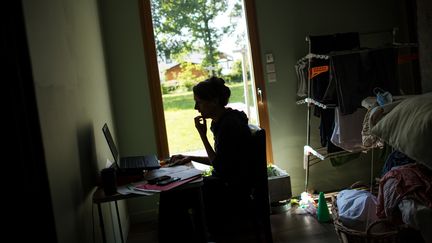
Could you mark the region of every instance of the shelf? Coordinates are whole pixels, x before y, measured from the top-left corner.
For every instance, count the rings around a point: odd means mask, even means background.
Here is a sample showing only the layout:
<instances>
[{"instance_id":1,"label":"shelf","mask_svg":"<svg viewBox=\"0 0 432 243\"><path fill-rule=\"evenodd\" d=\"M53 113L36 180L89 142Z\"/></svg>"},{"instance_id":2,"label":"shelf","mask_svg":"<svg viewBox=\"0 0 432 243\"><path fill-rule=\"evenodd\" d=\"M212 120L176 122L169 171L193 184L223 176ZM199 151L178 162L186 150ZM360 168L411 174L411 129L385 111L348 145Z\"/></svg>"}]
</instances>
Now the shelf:
<instances>
[{"instance_id":1,"label":"shelf","mask_svg":"<svg viewBox=\"0 0 432 243\"><path fill-rule=\"evenodd\" d=\"M322 161L326 159L332 158L340 156L352 154L352 152L346 151L345 150L336 152L330 153L327 152L327 147L323 147L315 149L308 145L304 145L304 169L306 169L306 167L311 166ZM316 156L313 158L309 158L309 156L313 156L311 155Z\"/></svg>"},{"instance_id":2,"label":"shelf","mask_svg":"<svg viewBox=\"0 0 432 243\"><path fill-rule=\"evenodd\" d=\"M324 109L329 109L334 108L337 106L334 104L324 104L317 101L311 98L305 98L300 100L299 100L295 103L298 104L298 105L308 103L306 104L311 104L315 105Z\"/></svg>"}]
</instances>

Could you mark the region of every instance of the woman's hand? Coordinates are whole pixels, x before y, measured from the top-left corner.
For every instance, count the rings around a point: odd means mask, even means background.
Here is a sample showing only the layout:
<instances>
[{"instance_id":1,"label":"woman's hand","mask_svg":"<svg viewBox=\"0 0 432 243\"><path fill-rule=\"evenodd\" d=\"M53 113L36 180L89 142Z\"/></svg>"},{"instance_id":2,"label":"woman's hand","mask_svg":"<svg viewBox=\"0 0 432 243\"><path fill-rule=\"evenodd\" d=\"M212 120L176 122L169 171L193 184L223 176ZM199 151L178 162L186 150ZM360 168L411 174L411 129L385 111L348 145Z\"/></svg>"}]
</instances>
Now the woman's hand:
<instances>
[{"instance_id":1,"label":"woman's hand","mask_svg":"<svg viewBox=\"0 0 432 243\"><path fill-rule=\"evenodd\" d=\"M179 154L177 155L175 155L171 156L170 160L168 164L170 166L176 165L180 165L188 163L192 160L190 156L187 156Z\"/></svg>"},{"instance_id":2,"label":"woman's hand","mask_svg":"<svg viewBox=\"0 0 432 243\"><path fill-rule=\"evenodd\" d=\"M195 126L201 137L205 137L206 135L207 129L206 120L202 116L198 116L194 118L195 124Z\"/></svg>"}]
</instances>

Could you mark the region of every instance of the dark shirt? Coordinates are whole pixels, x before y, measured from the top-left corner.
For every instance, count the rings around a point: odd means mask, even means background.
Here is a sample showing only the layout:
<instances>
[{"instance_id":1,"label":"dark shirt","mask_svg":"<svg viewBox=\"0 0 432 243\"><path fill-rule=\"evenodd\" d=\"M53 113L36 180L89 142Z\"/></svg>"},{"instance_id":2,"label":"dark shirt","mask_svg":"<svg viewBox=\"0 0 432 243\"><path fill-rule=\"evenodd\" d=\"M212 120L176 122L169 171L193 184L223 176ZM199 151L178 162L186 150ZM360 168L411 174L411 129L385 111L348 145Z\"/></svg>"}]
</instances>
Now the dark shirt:
<instances>
[{"instance_id":1,"label":"dark shirt","mask_svg":"<svg viewBox=\"0 0 432 243\"><path fill-rule=\"evenodd\" d=\"M214 170L213 175L223 179L229 182L242 184L247 183L247 178L251 177L248 171L248 162L250 162L250 155L253 153L250 151L251 139L251 132L248 125L248 118L244 112L227 108L225 112L216 123L213 121L210 128L214 135L214 147L216 155L212 162Z\"/></svg>"},{"instance_id":2,"label":"dark shirt","mask_svg":"<svg viewBox=\"0 0 432 243\"><path fill-rule=\"evenodd\" d=\"M227 217L234 217L248 218L240 214L239 209L245 208L250 199L252 173L248 172L252 167L247 165L251 160L250 158L253 153L250 149L252 136L248 124L248 119L244 112L227 108L225 112L217 122L212 122L210 129L213 132L215 141L214 145L216 156L212 162L214 170L212 176L204 177L204 184L201 191L194 188L162 192L160 196L159 212L159 224L160 242L171 242L175 241L186 242L202 242L197 239L190 240L188 237L200 235L190 231L203 223L199 222L191 222L191 220L203 219L200 216L200 211L204 207L205 213L206 226L211 234L221 234L221 225L226 224L227 220L231 221L233 219ZM174 227L175 234L165 232L165 228L173 228L169 226L174 218L177 222L181 222L178 227ZM190 208L193 208L194 218L190 214ZM200 199L202 199L203 207L202 207ZM246 212L251 215L249 211Z\"/></svg>"}]
</instances>

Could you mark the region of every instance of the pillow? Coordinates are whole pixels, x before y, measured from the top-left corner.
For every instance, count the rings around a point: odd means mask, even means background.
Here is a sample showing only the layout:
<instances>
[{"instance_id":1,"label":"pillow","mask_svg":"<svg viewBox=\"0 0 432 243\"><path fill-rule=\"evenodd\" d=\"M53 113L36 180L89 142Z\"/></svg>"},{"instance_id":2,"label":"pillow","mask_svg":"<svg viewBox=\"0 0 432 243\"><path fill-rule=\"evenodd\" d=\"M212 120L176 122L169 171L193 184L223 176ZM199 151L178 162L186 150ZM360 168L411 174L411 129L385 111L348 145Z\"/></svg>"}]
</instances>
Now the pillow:
<instances>
[{"instance_id":1,"label":"pillow","mask_svg":"<svg viewBox=\"0 0 432 243\"><path fill-rule=\"evenodd\" d=\"M396 149L404 153L409 157L416 160L432 169L432 92L405 99L390 112L379 121L371 130L371 134L381 138L391 146Z\"/></svg>"}]
</instances>

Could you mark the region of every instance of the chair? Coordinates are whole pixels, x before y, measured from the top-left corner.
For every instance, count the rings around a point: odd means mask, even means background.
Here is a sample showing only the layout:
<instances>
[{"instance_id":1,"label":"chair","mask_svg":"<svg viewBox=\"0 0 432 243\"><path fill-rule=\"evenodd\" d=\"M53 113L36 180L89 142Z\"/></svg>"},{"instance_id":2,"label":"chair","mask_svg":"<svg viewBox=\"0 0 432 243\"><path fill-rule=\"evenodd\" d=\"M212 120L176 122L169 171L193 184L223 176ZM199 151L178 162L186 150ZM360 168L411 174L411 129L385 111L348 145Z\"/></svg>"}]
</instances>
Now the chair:
<instances>
[{"instance_id":1,"label":"chair","mask_svg":"<svg viewBox=\"0 0 432 243\"><path fill-rule=\"evenodd\" d=\"M252 146L253 146L252 150L256 153L254 157L255 159L253 162L254 167L253 170L255 172L254 179L255 177L253 188L254 189L251 196L253 211L255 218L255 226L257 235L260 242L272 243L272 236L270 218L270 207L268 185L267 163L266 156L266 137L265 130L255 126L251 125L250 126L252 133Z\"/></svg>"},{"instance_id":2,"label":"chair","mask_svg":"<svg viewBox=\"0 0 432 243\"><path fill-rule=\"evenodd\" d=\"M222 229L216 237L216 242L249 242L272 243L272 236L270 220L270 208L268 188L267 163L266 160L266 147L265 130L256 126L250 125L252 136L252 140L250 152L255 154L253 154L251 163L252 167L247 169L252 175L252 184L250 193L246 198L240 199L240 203L232 201L222 205L229 205L224 209L218 212L219 216L225 219L223 223L219 224ZM235 198L236 191L227 192L228 198Z\"/></svg>"}]
</instances>

